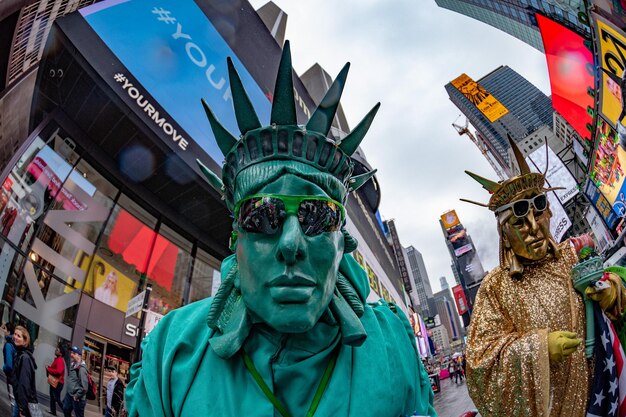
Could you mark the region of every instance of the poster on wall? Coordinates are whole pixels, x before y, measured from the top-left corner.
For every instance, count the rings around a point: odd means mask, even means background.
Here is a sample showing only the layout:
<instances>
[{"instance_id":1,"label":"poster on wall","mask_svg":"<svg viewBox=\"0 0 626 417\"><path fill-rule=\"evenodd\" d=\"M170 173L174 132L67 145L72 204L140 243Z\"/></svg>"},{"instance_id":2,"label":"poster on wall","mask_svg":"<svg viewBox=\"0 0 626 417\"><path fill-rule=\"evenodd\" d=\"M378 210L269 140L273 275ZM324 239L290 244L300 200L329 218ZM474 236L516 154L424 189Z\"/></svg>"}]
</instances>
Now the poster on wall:
<instances>
[{"instance_id":1,"label":"poster on wall","mask_svg":"<svg viewBox=\"0 0 626 417\"><path fill-rule=\"evenodd\" d=\"M479 111L493 123L501 117L508 113L508 109L493 96L483 87L466 74L464 73L450 82L451 84L465 96L470 102L476 106Z\"/></svg>"},{"instance_id":2,"label":"poster on wall","mask_svg":"<svg viewBox=\"0 0 626 417\"><path fill-rule=\"evenodd\" d=\"M136 282L108 263L104 259L97 255L93 255L84 288L87 293L93 294L94 298L104 303L121 311L126 311L128 305L128 301L133 297L137 286ZM89 262L83 262L83 264L89 265Z\"/></svg>"}]
</instances>

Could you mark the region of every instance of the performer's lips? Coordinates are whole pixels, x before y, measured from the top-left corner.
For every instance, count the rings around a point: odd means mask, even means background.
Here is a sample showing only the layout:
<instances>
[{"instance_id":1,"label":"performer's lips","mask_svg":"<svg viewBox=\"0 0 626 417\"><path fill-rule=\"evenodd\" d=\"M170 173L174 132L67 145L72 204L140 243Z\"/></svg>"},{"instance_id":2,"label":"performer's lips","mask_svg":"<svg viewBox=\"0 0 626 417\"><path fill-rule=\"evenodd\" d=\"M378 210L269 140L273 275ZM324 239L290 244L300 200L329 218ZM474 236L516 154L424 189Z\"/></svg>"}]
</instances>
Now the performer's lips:
<instances>
[{"instance_id":1,"label":"performer's lips","mask_svg":"<svg viewBox=\"0 0 626 417\"><path fill-rule=\"evenodd\" d=\"M298 275L282 275L269 282L270 295L275 302L282 303L306 303L311 297L315 289L316 282L310 278Z\"/></svg>"}]
</instances>

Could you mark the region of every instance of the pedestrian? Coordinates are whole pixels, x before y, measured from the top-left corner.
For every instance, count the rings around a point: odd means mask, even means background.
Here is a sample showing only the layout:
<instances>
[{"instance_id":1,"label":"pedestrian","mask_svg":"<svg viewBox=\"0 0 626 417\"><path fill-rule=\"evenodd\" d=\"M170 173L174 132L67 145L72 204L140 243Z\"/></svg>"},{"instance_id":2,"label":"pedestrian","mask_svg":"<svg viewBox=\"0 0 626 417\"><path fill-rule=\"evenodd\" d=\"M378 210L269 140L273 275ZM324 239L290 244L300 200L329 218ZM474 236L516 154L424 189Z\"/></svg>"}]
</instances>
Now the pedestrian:
<instances>
[{"instance_id":1,"label":"pedestrian","mask_svg":"<svg viewBox=\"0 0 626 417\"><path fill-rule=\"evenodd\" d=\"M19 416L30 417L41 417L42 415L37 399L37 392L35 382L35 371L37 368L31 349L30 333L23 326L16 326L13 335L13 339L16 350L14 362L14 371L13 386L15 398L19 411Z\"/></svg>"},{"instance_id":2,"label":"pedestrian","mask_svg":"<svg viewBox=\"0 0 626 417\"><path fill-rule=\"evenodd\" d=\"M60 397L64 384L65 370L64 351L59 345L55 350L55 358L50 366L46 368L48 374L48 378L50 398L50 409L48 412L53 415L56 415L56 405L58 404L63 411L63 404Z\"/></svg>"},{"instance_id":3,"label":"pedestrian","mask_svg":"<svg viewBox=\"0 0 626 417\"><path fill-rule=\"evenodd\" d=\"M12 417L19 417L19 410L15 401L13 389L13 367L16 350L13 340L13 335L15 327L14 323L6 322L2 326L5 338L5 343L3 347L3 371L5 375L7 384L7 389L12 410Z\"/></svg>"},{"instance_id":4,"label":"pedestrian","mask_svg":"<svg viewBox=\"0 0 626 417\"><path fill-rule=\"evenodd\" d=\"M123 382L118 376L118 372L116 368L112 366L109 366L105 369L109 372L110 378L107 384L106 391L106 404L105 417L120 417L120 412L124 397L124 391L125 387Z\"/></svg>"},{"instance_id":5,"label":"pedestrian","mask_svg":"<svg viewBox=\"0 0 626 417\"><path fill-rule=\"evenodd\" d=\"M70 353L71 363L67 379L67 390L63 405L64 417L71 417L73 410L75 417L84 417L84 412L86 404L86 396L88 388L88 373L85 362L82 359L82 351L78 346L73 346Z\"/></svg>"},{"instance_id":6,"label":"pedestrian","mask_svg":"<svg viewBox=\"0 0 626 417\"><path fill-rule=\"evenodd\" d=\"M463 378L462 369L460 358L458 358L454 360L455 379L455 383L458 383L459 378L461 382L463 382Z\"/></svg>"}]
</instances>

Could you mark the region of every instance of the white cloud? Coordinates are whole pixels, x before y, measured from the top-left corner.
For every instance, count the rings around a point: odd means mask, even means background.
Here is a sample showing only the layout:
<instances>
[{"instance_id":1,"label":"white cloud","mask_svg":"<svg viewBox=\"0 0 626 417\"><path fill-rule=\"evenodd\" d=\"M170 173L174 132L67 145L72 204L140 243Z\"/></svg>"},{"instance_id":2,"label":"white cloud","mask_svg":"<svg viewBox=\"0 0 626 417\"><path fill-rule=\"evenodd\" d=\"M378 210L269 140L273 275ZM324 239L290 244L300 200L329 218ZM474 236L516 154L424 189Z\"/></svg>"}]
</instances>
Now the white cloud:
<instances>
[{"instance_id":1,"label":"white cloud","mask_svg":"<svg viewBox=\"0 0 626 417\"><path fill-rule=\"evenodd\" d=\"M301 74L317 61L334 77L347 60L352 63L342 101L350 125L354 127L376 102L382 101L381 109L362 145L370 164L379 170L377 176L381 186L382 199L380 210L384 218L395 219L403 246L413 245L422 252L434 291L440 288L439 277L445 276L453 283L449 256L438 221L440 214L454 208L474 240L485 269L492 269L498 262L498 238L493 214L486 209L459 201L460 197L485 203L490 198L480 185L464 174L466 169L495 180L496 175L478 150L466 136L460 137L450 124L455 121L462 124L465 118L457 118L460 112L448 99L444 85L464 72L476 80L502 65L508 65L550 96L550 91L545 56L526 44L490 26L437 6L434 1L390 0L302 0L296 1L274 0L288 15L286 38L290 40L295 70ZM264 4L264 0L251 2L257 8Z\"/></svg>"}]
</instances>

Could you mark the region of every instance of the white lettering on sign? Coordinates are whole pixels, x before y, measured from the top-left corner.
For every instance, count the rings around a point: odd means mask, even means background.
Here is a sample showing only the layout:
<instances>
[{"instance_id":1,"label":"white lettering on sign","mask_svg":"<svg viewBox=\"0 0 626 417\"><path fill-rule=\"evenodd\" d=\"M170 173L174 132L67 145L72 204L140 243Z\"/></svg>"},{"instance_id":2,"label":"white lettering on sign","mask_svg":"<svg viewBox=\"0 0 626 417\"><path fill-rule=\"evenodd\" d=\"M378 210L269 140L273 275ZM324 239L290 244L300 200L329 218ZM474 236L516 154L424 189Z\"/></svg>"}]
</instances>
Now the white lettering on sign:
<instances>
[{"instance_id":1,"label":"white lettering on sign","mask_svg":"<svg viewBox=\"0 0 626 417\"><path fill-rule=\"evenodd\" d=\"M116 73L114 76L114 80L119 83L122 83L122 88L128 95L131 99L135 100L137 104L164 133L164 134L172 139L182 150L186 150L189 142L180 134L177 131L172 124L167 121L165 117L160 115L158 111L139 90L139 89L128 80L124 74L120 73Z\"/></svg>"},{"instance_id":2,"label":"white lettering on sign","mask_svg":"<svg viewBox=\"0 0 626 417\"><path fill-rule=\"evenodd\" d=\"M127 323L125 327L125 333L127 336L134 337L138 336L139 332L138 327L135 325L131 323Z\"/></svg>"}]
</instances>

